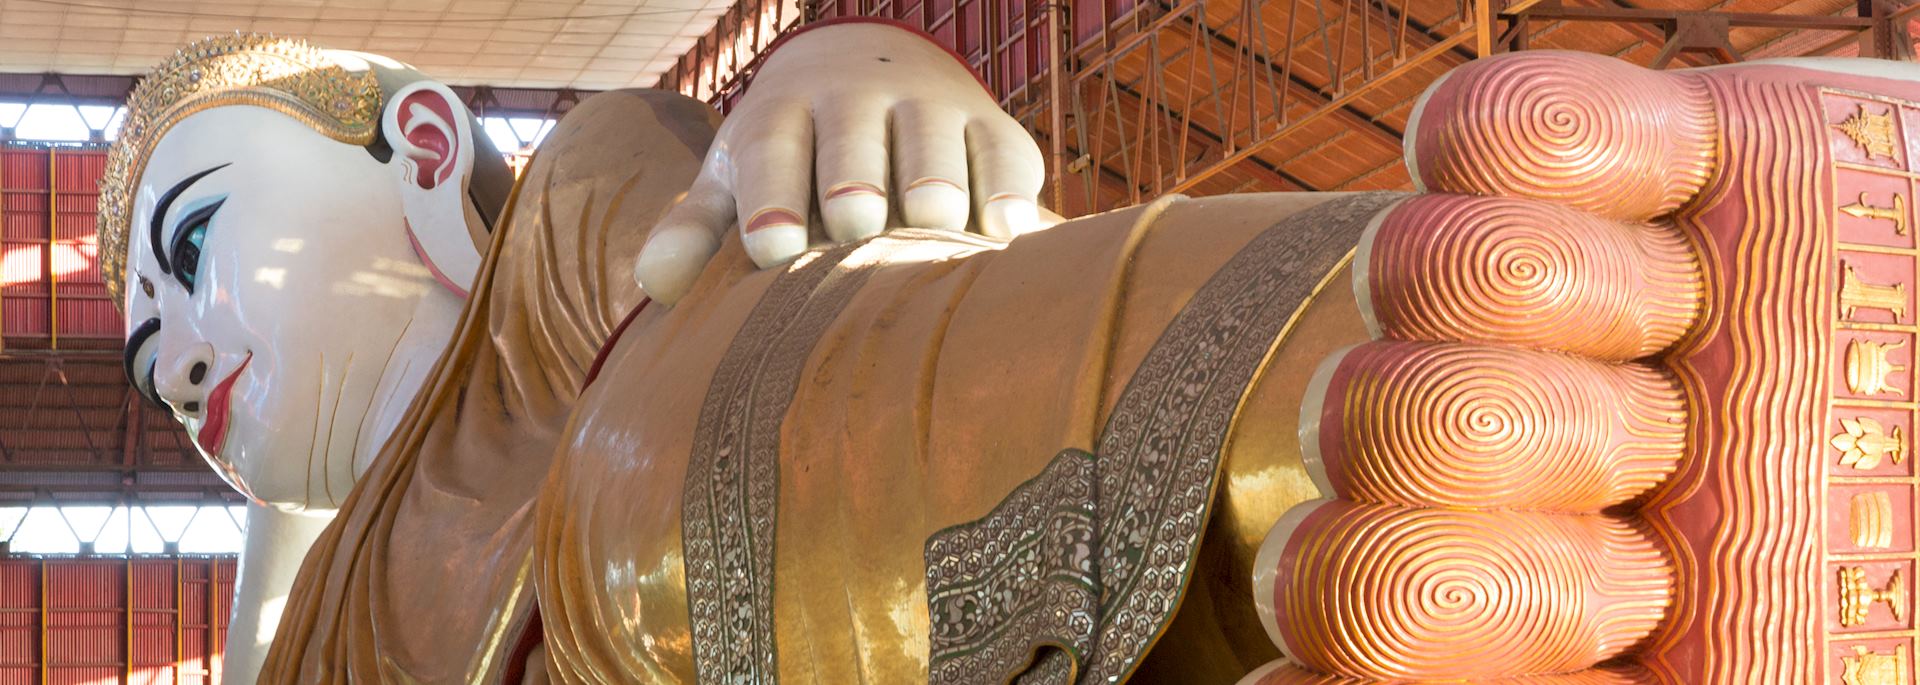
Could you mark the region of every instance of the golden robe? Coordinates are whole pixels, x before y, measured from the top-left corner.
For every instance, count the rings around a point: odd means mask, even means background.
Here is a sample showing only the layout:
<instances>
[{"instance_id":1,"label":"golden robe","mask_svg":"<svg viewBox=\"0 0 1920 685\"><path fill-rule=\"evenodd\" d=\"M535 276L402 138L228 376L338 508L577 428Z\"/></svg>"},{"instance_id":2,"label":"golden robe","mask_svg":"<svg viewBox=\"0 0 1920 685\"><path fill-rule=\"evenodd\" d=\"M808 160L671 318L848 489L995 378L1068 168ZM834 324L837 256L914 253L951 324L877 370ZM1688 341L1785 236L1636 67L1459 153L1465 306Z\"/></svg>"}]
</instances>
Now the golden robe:
<instances>
[{"instance_id":1,"label":"golden robe","mask_svg":"<svg viewBox=\"0 0 1920 685\"><path fill-rule=\"evenodd\" d=\"M260 681L268 683L497 683L514 665L507 663L533 612L528 576L533 502L588 370L609 332L642 300L630 270L648 229L692 182L719 121L716 111L673 93L635 90L605 93L581 102L549 136L505 210L456 334L397 429L306 559L290 596Z\"/></svg>"},{"instance_id":2,"label":"golden robe","mask_svg":"<svg viewBox=\"0 0 1920 685\"><path fill-rule=\"evenodd\" d=\"M1365 223L1391 196L1326 194L1175 198L1071 222L1006 243L948 232L909 230L805 255L784 269L755 270L733 235L679 306L643 308L609 348L596 380L581 391L597 350L639 298L627 270L655 217L692 178L714 121L677 96L616 93L584 101L551 134L502 220L459 333L400 428L304 566L265 672L267 682L501 682L524 633L544 639L550 672L561 682L999 683L1029 671L1038 683L1133 676L1136 682L1231 682L1278 655L1255 616L1249 577L1256 548L1283 511L1314 494L1293 434L1311 369L1334 348L1366 339L1345 267ZM528 629L536 593L541 629Z\"/></svg>"},{"instance_id":3,"label":"golden robe","mask_svg":"<svg viewBox=\"0 0 1920 685\"><path fill-rule=\"evenodd\" d=\"M584 393L540 504L535 573L554 675L562 682L1002 683L1030 671L1041 682L1104 682L1133 674L1151 645L1167 645L1141 675L1169 682L1231 682L1278 654L1255 619L1248 578L1258 544L1285 508L1313 494L1292 435L1309 370L1334 346L1363 339L1343 267L1364 225L1392 196L1262 195L1162 202L1076 221L1005 244L947 232L900 230L861 244L810 253L788 268L759 272L730 244L679 307L647 311L613 344L599 377ZM1324 311L1308 311L1326 285L1338 288ZM1165 634L1184 598L1189 617Z\"/></svg>"}]
</instances>

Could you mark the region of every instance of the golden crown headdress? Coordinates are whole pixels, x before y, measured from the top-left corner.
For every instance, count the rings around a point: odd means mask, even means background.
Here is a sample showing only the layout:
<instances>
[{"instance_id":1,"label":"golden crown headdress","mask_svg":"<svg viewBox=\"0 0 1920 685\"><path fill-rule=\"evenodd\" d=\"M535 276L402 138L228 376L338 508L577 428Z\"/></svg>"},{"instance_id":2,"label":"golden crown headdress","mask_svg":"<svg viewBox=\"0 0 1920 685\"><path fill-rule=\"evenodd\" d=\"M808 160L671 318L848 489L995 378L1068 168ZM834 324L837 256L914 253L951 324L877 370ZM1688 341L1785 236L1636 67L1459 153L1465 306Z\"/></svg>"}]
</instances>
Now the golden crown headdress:
<instances>
[{"instance_id":1,"label":"golden crown headdress","mask_svg":"<svg viewBox=\"0 0 1920 685\"><path fill-rule=\"evenodd\" d=\"M373 70L348 70L322 50L299 40L248 34L238 34L200 40L180 50L141 80L128 100L118 137L109 152L98 201L98 252L103 277L116 307L124 306L122 289L137 185L155 145L171 127L191 114L224 105L254 105L278 111L333 139L366 146L376 138L383 95Z\"/></svg>"}]
</instances>

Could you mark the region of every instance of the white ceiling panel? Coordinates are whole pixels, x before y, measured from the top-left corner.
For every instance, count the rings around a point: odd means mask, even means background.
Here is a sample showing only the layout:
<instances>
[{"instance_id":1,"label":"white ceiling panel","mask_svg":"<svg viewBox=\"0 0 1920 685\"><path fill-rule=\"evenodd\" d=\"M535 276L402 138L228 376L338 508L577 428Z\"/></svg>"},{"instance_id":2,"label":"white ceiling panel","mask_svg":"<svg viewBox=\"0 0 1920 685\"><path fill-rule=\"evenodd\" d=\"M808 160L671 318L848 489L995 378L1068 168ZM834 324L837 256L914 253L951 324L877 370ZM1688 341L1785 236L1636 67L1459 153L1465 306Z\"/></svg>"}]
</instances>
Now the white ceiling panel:
<instances>
[{"instance_id":1,"label":"white ceiling panel","mask_svg":"<svg viewBox=\"0 0 1920 685\"><path fill-rule=\"evenodd\" d=\"M709 31L732 0L0 0L0 72L54 72L78 74L141 74L187 43L202 37L240 31L304 38L322 47L373 52L411 63L438 79L455 84L600 90L653 84L689 44Z\"/></svg>"}]
</instances>

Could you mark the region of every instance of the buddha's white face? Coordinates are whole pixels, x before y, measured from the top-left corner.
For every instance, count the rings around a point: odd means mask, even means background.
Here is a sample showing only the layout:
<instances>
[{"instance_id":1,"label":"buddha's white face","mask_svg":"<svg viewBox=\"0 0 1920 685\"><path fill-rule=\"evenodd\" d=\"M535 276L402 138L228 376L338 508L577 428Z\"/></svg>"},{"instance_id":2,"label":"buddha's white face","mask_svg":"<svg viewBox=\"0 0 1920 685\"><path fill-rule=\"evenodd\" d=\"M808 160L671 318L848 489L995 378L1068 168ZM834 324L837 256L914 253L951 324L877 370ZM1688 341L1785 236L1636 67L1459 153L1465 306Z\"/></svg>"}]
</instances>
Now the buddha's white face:
<instances>
[{"instance_id":1,"label":"buddha's white face","mask_svg":"<svg viewBox=\"0 0 1920 685\"><path fill-rule=\"evenodd\" d=\"M355 480L355 449L379 421L381 390L419 355L395 355L402 337L427 299L453 297L440 287L411 244L397 174L360 147L335 141L278 112L251 106L223 106L191 115L164 134L138 182L127 256L128 366L139 390L172 409L207 458L244 494L284 509L330 509L345 499Z\"/></svg>"}]
</instances>

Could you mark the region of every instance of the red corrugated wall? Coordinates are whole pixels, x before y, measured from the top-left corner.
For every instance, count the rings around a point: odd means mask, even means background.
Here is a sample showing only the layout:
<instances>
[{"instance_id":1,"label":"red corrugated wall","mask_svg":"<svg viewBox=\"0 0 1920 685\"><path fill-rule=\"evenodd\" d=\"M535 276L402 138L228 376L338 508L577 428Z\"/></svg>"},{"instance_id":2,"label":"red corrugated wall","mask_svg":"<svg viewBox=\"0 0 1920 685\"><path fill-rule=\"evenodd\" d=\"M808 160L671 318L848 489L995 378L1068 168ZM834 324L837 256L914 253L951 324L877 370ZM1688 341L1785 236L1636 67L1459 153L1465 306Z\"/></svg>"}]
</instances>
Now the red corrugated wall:
<instances>
[{"instance_id":1,"label":"red corrugated wall","mask_svg":"<svg viewBox=\"0 0 1920 685\"><path fill-rule=\"evenodd\" d=\"M1048 5L1040 0L820 0L815 6L820 19L848 16L886 17L922 28L942 44L954 50L979 72L999 99L1008 99L1043 73L1049 60L1043 13ZM1107 28L1126 18L1141 5L1138 0L1079 0L1068 2L1073 26L1073 49L1081 49L1105 38Z\"/></svg>"},{"instance_id":2,"label":"red corrugated wall","mask_svg":"<svg viewBox=\"0 0 1920 685\"><path fill-rule=\"evenodd\" d=\"M35 348L109 348L122 337L124 325L108 298L98 269L95 210L99 178L104 173L105 149L94 147L48 146L0 146L0 349Z\"/></svg>"},{"instance_id":3,"label":"red corrugated wall","mask_svg":"<svg viewBox=\"0 0 1920 685\"><path fill-rule=\"evenodd\" d=\"M101 558L19 557L0 558L0 685L211 685L218 682L237 565L233 557L176 557L105 557Z\"/></svg>"},{"instance_id":4,"label":"red corrugated wall","mask_svg":"<svg viewBox=\"0 0 1920 685\"><path fill-rule=\"evenodd\" d=\"M896 20L927 31L939 43L956 51L987 83L989 88L1004 105L1014 101L1043 74L1049 59L1044 12L1048 5L1040 0L820 0L811 5L815 20L842 17L878 17ZM788 8L789 0L741 0L664 75L657 86L708 101L725 111L739 98L738 75L756 65L778 32L787 31L801 23L798 8ZM1127 17L1141 5L1137 0L1093 0L1071 3L1075 48L1090 45L1108 36L1103 30Z\"/></svg>"},{"instance_id":5,"label":"red corrugated wall","mask_svg":"<svg viewBox=\"0 0 1920 685\"><path fill-rule=\"evenodd\" d=\"M1046 62L1046 37L1039 27L1043 20L1039 12L1045 5L1037 0L823 0L816 5L820 19L854 16L890 18L923 29L940 43L962 56L987 82L997 98L1004 100L1040 74ZM1111 3L1131 5L1133 0L1107 0Z\"/></svg>"}]
</instances>

